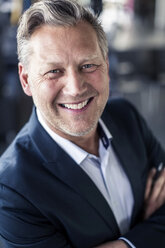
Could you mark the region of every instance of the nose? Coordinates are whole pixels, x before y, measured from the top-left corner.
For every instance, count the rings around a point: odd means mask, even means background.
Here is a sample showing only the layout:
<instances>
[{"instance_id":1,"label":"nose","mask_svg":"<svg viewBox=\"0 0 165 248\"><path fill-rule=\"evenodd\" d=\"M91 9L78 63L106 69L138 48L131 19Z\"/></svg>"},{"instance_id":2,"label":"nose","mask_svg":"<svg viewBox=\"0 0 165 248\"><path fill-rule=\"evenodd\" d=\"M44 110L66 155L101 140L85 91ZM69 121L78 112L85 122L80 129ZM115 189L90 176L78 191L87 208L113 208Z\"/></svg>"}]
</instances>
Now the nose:
<instances>
[{"instance_id":1,"label":"nose","mask_svg":"<svg viewBox=\"0 0 165 248\"><path fill-rule=\"evenodd\" d=\"M63 90L63 94L74 96L76 96L82 94L84 91L85 93L85 80L82 74L79 70L75 69L71 68L73 69L68 70L66 74L65 79Z\"/></svg>"}]
</instances>

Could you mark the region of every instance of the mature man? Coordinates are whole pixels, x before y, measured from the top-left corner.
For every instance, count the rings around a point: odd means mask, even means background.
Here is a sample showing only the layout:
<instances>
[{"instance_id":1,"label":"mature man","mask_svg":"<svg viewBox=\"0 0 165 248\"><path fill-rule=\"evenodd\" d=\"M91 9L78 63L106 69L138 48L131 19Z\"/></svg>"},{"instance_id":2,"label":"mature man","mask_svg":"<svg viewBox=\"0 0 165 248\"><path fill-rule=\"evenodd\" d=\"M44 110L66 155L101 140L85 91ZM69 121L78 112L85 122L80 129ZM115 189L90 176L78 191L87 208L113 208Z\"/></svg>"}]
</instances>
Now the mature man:
<instances>
[{"instance_id":1,"label":"mature man","mask_svg":"<svg viewBox=\"0 0 165 248\"><path fill-rule=\"evenodd\" d=\"M163 170L154 185L153 178L155 171L150 169L165 163L165 153L135 109L127 102L123 100L112 100L105 106L109 97L108 50L104 32L98 20L88 11L72 0L44 0L36 3L22 16L18 30L19 75L24 92L33 98L35 107L29 121L20 132L0 160L0 232L6 247L15 248L21 247L36 248L55 248L68 247L87 248L91 247L116 248L134 247L141 248L165 248L165 171Z\"/></svg>"}]
</instances>

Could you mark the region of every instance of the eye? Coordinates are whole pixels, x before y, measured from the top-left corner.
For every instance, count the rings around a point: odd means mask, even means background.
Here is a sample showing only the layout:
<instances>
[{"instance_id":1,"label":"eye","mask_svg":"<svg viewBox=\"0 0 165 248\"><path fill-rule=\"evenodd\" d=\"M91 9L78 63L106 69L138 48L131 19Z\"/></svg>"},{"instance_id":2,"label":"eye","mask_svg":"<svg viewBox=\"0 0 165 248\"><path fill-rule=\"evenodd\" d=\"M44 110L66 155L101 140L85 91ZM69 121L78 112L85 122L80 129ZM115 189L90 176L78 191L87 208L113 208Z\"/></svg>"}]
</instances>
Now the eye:
<instances>
[{"instance_id":1,"label":"eye","mask_svg":"<svg viewBox=\"0 0 165 248\"><path fill-rule=\"evenodd\" d=\"M63 70L59 69L55 69L51 70L46 73L45 74L46 77L48 77L48 79L54 79L58 78L63 75Z\"/></svg>"},{"instance_id":2,"label":"eye","mask_svg":"<svg viewBox=\"0 0 165 248\"><path fill-rule=\"evenodd\" d=\"M55 69L48 72L49 73L56 74L61 72L61 70L59 69Z\"/></svg>"},{"instance_id":3,"label":"eye","mask_svg":"<svg viewBox=\"0 0 165 248\"><path fill-rule=\"evenodd\" d=\"M97 69L98 65L92 64L86 64L81 67L81 71L89 73L87 72L93 72Z\"/></svg>"}]
</instances>

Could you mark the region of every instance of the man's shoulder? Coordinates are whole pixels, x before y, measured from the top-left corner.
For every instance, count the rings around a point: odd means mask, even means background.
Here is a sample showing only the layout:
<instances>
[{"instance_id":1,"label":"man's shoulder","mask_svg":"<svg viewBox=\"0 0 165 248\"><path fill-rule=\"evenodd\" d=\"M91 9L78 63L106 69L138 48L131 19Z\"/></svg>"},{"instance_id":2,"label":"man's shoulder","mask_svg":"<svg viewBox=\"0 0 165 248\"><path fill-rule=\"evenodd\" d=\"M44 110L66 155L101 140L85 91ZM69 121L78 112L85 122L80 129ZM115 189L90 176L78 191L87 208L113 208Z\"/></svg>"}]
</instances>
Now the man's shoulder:
<instances>
[{"instance_id":1,"label":"man's shoulder","mask_svg":"<svg viewBox=\"0 0 165 248\"><path fill-rule=\"evenodd\" d=\"M14 139L9 146L2 155L0 159L0 162L15 154L19 153L20 148L21 149L24 149L29 143L30 141L27 128L27 123L18 133Z\"/></svg>"},{"instance_id":2,"label":"man's shoulder","mask_svg":"<svg viewBox=\"0 0 165 248\"><path fill-rule=\"evenodd\" d=\"M134 105L125 99L114 98L116 99L111 99L109 100L105 109L103 113L102 118L105 123L111 132L111 130L116 130L115 133L122 134L128 134L128 137L135 133L140 136L143 132L148 132L148 127L145 122L144 119L134 106Z\"/></svg>"},{"instance_id":3,"label":"man's shoulder","mask_svg":"<svg viewBox=\"0 0 165 248\"><path fill-rule=\"evenodd\" d=\"M111 98L107 103L107 104L104 111L103 115L108 116L119 119L124 118L124 119L135 115L139 115L135 107L132 103L127 100L123 98Z\"/></svg>"},{"instance_id":4,"label":"man's shoulder","mask_svg":"<svg viewBox=\"0 0 165 248\"><path fill-rule=\"evenodd\" d=\"M115 110L115 108L119 109L117 108L122 109L120 108L125 109L129 110L127 109L132 109L132 107L134 108L133 104L126 99L124 98L119 98L113 97L109 99L106 106L108 108L114 108Z\"/></svg>"},{"instance_id":5,"label":"man's shoulder","mask_svg":"<svg viewBox=\"0 0 165 248\"><path fill-rule=\"evenodd\" d=\"M34 160L35 153L33 144L28 132L28 125L26 124L23 128L18 134L10 145L2 155L0 159L0 183L5 183L5 179L7 184L7 182L12 182L12 178L16 176L18 177L25 170L26 166L30 167Z\"/></svg>"}]
</instances>

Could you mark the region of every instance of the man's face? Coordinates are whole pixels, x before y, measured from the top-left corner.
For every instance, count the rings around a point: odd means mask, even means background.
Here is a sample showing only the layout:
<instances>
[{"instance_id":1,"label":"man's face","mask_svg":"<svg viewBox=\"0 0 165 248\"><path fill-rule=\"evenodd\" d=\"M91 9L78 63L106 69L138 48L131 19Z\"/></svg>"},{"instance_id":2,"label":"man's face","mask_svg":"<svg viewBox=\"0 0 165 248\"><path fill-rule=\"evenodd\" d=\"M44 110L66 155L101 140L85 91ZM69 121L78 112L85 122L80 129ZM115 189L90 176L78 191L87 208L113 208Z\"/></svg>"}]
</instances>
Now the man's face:
<instances>
[{"instance_id":1,"label":"man's face","mask_svg":"<svg viewBox=\"0 0 165 248\"><path fill-rule=\"evenodd\" d=\"M104 108L108 98L109 92L109 85L108 62L104 60L98 42L96 34L92 27L89 24L81 22L76 27L63 27L43 26L34 32L31 38L30 44L33 52L29 60L29 63L27 71L21 64L19 67L20 79L24 90L27 95L31 95L35 104L40 111L45 121L51 129L63 137L73 140L75 136L83 136L88 135L96 128L98 120Z\"/></svg>"}]
</instances>

